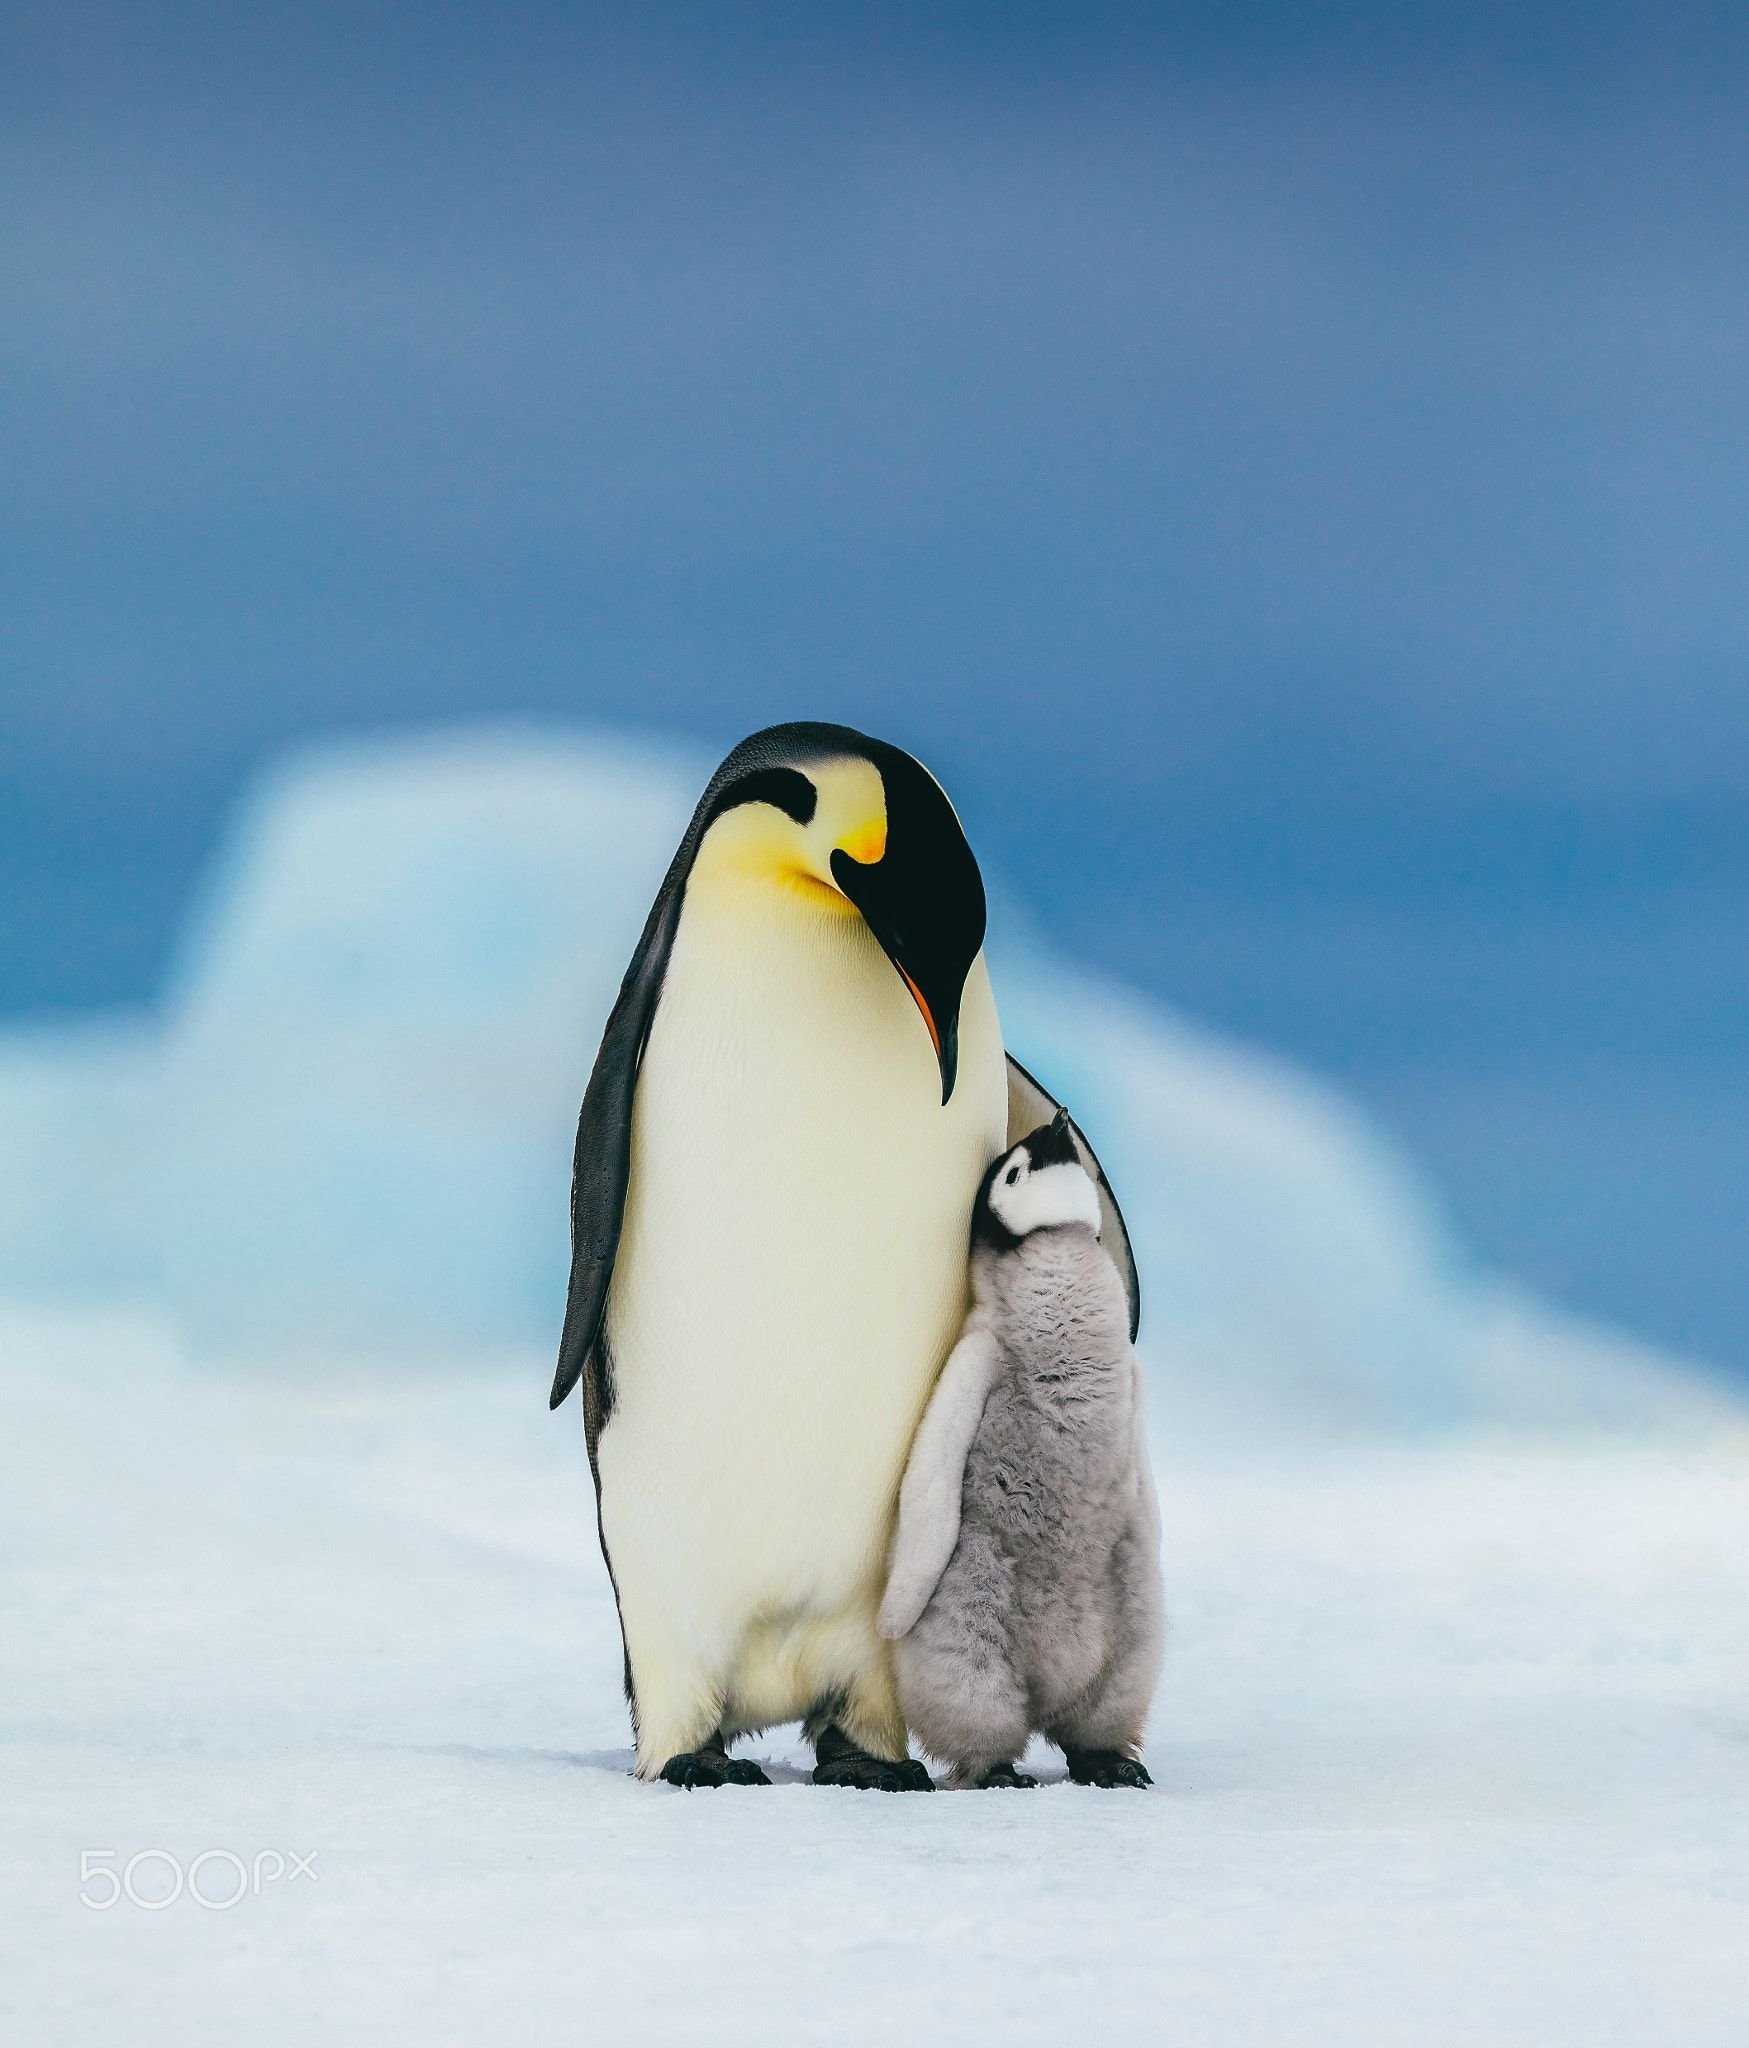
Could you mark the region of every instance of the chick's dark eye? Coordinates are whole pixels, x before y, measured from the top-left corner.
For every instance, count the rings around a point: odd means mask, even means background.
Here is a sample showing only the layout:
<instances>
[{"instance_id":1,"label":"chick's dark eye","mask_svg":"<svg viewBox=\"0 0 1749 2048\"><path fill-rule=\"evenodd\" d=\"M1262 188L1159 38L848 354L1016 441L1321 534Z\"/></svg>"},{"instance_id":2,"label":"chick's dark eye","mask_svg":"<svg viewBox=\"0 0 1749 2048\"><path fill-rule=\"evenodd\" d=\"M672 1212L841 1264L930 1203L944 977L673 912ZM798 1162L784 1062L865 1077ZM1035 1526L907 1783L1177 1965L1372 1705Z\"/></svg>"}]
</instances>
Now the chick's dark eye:
<instances>
[{"instance_id":1,"label":"chick's dark eye","mask_svg":"<svg viewBox=\"0 0 1749 2048\"><path fill-rule=\"evenodd\" d=\"M1009 1169L1005 1177L1006 1183L1012 1185L1017 1182L1020 1170L1017 1164Z\"/></svg>"}]
</instances>

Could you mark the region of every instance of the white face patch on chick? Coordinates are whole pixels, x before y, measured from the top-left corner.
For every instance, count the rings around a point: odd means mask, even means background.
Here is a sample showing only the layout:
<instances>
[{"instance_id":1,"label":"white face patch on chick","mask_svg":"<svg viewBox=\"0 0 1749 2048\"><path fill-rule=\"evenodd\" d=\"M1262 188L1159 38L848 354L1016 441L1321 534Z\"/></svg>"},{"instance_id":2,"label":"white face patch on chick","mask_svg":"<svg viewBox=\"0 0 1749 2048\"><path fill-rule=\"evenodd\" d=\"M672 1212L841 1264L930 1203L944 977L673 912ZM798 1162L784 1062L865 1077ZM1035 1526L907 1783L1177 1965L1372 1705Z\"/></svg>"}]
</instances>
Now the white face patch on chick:
<instances>
[{"instance_id":1,"label":"white face patch on chick","mask_svg":"<svg viewBox=\"0 0 1749 2048\"><path fill-rule=\"evenodd\" d=\"M1006 1157L991 1183L988 1200L992 1212L1000 1223L1016 1237L1023 1237L1037 1229L1079 1223L1087 1225L1098 1235L1102 1224L1098 1192L1091 1178L1079 1164L1055 1161L1035 1166L1024 1140Z\"/></svg>"}]
</instances>

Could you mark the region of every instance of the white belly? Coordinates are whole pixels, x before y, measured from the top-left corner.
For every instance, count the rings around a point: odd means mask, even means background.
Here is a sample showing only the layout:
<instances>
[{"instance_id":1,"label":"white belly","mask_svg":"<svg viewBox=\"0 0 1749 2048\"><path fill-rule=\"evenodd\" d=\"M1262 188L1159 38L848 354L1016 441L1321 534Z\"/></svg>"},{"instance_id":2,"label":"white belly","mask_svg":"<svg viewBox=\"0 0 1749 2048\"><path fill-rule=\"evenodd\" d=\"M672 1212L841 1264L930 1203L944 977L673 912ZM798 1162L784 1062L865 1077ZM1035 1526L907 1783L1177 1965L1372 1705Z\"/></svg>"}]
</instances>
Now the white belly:
<instances>
[{"instance_id":1,"label":"white belly","mask_svg":"<svg viewBox=\"0 0 1749 2048\"><path fill-rule=\"evenodd\" d=\"M1006 1075L996 1011L981 957L962 997L958 1084L944 1107L931 1042L911 998L861 921L777 896L757 921L703 891L683 915L636 1092L630 1189L606 1321L615 1378L614 1408L599 1447L603 1523L637 1675L641 1655L698 1671L759 1720L798 1714L811 1702L781 1696L810 1682L799 1641L840 1615L877 1607L893 1504L915 1425L966 1309L968 1220L978 1180L1005 1137Z\"/></svg>"}]
</instances>

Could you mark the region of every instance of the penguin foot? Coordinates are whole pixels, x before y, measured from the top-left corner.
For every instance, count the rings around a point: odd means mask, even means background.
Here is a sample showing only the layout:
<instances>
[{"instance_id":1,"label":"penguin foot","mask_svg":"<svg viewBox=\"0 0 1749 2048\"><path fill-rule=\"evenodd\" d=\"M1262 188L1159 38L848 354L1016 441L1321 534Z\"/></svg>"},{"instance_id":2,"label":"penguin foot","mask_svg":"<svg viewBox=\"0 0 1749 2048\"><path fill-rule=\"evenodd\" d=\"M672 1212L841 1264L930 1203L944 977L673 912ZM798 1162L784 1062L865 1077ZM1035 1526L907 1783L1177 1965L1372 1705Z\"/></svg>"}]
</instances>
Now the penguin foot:
<instances>
[{"instance_id":1,"label":"penguin foot","mask_svg":"<svg viewBox=\"0 0 1749 2048\"><path fill-rule=\"evenodd\" d=\"M894 1760L879 1758L859 1748L834 1725L827 1726L816 1740L816 1765L812 1775L813 1783L894 1792L935 1790L933 1781L923 1763L909 1758Z\"/></svg>"},{"instance_id":2,"label":"penguin foot","mask_svg":"<svg viewBox=\"0 0 1749 2048\"><path fill-rule=\"evenodd\" d=\"M934 1791L934 1785L925 1766L916 1760L891 1761L865 1753L815 1765L811 1780L817 1784L889 1791Z\"/></svg>"},{"instance_id":3,"label":"penguin foot","mask_svg":"<svg viewBox=\"0 0 1749 2048\"><path fill-rule=\"evenodd\" d=\"M729 1757L719 1735L696 1751L682 1753L668 1759L659 1774L663 1781L685 1790L729 1784L765 1785L771 1782L766 1773L753 1761Z\"/></svg>"},{"instance_id":4,"label":"penguin foot","mask_svg":"<svg viewBox=\"0 0 1749 2048\"><path fill-rule=\"evenodd\" d=\"M976 1782L976 1789L1035 1789L1040 1781L1034 1776L1018 1771L1012 1763L1002 1762L989 1767Z\"/></svg>"},{"instance_id":5,"label":"penguin foot","mask_svg":"<svg viewBox=\"0 0 1749 2048\"><path fill-rule=\"evenodd\" d=\"M1069 1776L1074 1783L1103 1788L1149 1788L1154 1781L1140 1761L1116 1751L1064 1749Z\"/></svg>"}]
</instances>

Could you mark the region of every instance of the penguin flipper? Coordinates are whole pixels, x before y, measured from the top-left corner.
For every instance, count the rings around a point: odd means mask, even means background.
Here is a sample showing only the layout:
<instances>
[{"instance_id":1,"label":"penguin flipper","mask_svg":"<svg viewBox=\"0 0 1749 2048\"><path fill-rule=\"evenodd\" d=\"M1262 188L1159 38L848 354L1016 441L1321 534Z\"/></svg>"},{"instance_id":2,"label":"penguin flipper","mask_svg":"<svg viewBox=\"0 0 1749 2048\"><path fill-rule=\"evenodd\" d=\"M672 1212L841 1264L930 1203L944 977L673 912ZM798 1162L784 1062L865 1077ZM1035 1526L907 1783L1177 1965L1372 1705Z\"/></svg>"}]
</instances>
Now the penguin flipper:
<instances>
[{"instance_id":1,"label":"penguin flipper","mask_svg":"<svg viewBox=\"0 0 1749 2048\"><path fill-rule=\"evenodd\" d=\"M1102 1222L1100 1241L1114 1262L1124 1286L1129 1307L1129 1335L1133 1344L1139 1331L1140 1307L1139 1277L1127 1229L1118 1201L1091 1145L1071 1115L1068 1126L1083 1165L1098 1189ZM1008 1058L1008 1125L1006 1143L1010 1147L1055 1116L1063 1106L1009 1053Z\"/></svg>"},{"instance_id":2,"label":"penguin flipper","mask_svg":"<svg viewBox=\"0 0 1749 2048\"><path fill-rule=\"evenodd\" d=\"M921 1616L952 1557L959 1535L965 1463L982 1417L999 1357L996 1339L975 1316L967 1325L943 1367L913 1444L903 1481L887 1586L877 1624L880 1636L895 1640L907 1634Z\"/></svg>"},{"instance_id":3,"label":"penguin flipper","mask_svg":"<svg viewBox=\"0 0 1749 2048\"><path fill-rule=\"evenodd\" d=\"M605 1029L580 1110L574 1157L571 1202L572 1257L567 1305L549 1407L557 1409L580 1379L600 1332L620 1238L630 1170L633 1107L638 1070L652 1024L683 901L689 845L683 844L653 905ZM606 1417L596 1417L592 1436Z\"/></svg>"}]
</instances>

